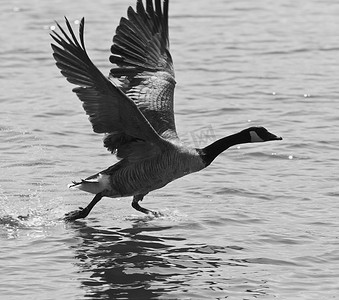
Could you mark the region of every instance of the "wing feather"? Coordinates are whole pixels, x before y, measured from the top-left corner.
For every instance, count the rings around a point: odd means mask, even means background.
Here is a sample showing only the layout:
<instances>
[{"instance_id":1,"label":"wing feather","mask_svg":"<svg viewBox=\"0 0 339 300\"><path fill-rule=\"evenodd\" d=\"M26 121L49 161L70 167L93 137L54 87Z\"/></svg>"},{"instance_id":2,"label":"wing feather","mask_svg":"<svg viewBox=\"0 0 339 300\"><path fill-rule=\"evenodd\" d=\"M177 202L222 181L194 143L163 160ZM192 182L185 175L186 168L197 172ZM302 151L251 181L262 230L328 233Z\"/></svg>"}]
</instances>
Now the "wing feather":
<instances>
[{"instance_id":1,"label":"wing feather","mask_svg":"<svg viewBox=\"0 0 339 300\"><path fill-rule=\"evenodd\" d=\"M162 6L160 0L146 0L146 8L141 0L137 0L136 11L132 7L128 7L127 18L121 18L120 23L116 30L111 51L110 61L118 66L111 69L110 77L117 80L121 88L135 103L159 135L168 138L177 138L175 125L173 101L175 84L173 64L169 49L168 24L168 0L164 0Z\"/></svg>"},{"instance_id":2,"label":"wing feather","mask_svg":"<svg viewBox=\"0 0 339 300\"><path fill-rule=\"evenodd\" d=\"M163 141L132 100L99 71L94 65L87 54L84 43L84 18L80 21L79 32L80 44L77 39L68 20L65 18L67 27L69 34L57 23L57 25L64 37L53 31L51 35L57 45L52 44L53 54L57 66L68 81L78 86L73 90L83 103L83 107L87 114L92 125L94 132L99 133L108 133L116 138L114 143L108 143L107 148L113 152L127 143L138 140L146 143L160 146Z\"/></svg>"}]
</instances>

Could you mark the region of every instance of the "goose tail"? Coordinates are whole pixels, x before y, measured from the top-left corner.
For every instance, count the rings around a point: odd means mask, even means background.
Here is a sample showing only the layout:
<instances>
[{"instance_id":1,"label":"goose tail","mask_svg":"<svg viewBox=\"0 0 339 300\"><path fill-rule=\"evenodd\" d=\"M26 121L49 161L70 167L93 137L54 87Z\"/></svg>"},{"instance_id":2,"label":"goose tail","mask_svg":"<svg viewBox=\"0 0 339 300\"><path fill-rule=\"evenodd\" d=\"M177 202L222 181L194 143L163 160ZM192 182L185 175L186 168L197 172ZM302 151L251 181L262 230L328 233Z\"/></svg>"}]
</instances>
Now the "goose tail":
<instances>
[{"instance_id":1,"label":"goose tail","mask_svg":"<svg viewBox=\"0 0 339 300\"><path fill-rule=\"evenodd\" d=\"M68 188L73 189L77 189L94 194L97 194L105 190L109 189L109 176L107 175L103 175L99 173L98 175L92 176L86 179L80 179L82 180L78 182L76 181L72 181L72 183L68 185Z\"/></svg>"}]
</instances>

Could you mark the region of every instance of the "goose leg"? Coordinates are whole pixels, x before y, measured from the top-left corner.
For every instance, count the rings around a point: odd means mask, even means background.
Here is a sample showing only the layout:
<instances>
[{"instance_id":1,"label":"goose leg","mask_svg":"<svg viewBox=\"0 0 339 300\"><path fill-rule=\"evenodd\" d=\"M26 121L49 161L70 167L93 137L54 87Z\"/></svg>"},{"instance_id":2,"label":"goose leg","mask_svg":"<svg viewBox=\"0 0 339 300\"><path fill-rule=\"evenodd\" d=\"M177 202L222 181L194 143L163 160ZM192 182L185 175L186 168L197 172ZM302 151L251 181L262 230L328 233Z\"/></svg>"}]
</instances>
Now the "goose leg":
<instances>
[{"instance_id":1,"label":"goose leg","mask_svg":"<svg viewBox=\"0 0 339 300\"><path fill-rule=\"evenodd\" d=\"M157 213L153 211L146 209L140 206L138 202L143 200L143 199L145 195L140 194L138 195L133 196L132 207L137 210L146 214L152 213L150 214L156 215Z\"/></svg>"},{"instance_id":2,"label":"goose leg","mask_svg":"<svg viewBox=\"0 0 339 300\"><path fill-rule=\"evenodd\" d=\"M99 194L96 194L92 201L89 203L87 207L83 208L79 207L81 208L78 210L72 211L70 212L65 215L64 220L68 222L73 221L77 219L84 218L89 214L92 209L96 204L98 202L102 199L103 196L102 193L97 193Z\"/></svg>"}]
</instances>

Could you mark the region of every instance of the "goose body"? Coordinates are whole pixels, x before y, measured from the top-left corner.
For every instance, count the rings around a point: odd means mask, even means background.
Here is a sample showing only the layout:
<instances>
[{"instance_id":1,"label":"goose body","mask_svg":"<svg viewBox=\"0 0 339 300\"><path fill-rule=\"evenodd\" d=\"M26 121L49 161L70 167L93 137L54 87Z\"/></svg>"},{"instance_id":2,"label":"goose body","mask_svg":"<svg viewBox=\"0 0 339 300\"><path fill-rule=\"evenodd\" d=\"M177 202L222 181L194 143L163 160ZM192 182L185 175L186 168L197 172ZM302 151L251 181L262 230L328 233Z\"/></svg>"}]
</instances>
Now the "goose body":
<instances>
[{"instance_id":1,"label":"goose body","mask_svg":"<svg viewBox=\"0 0 339 300\"><path fill-rule=\"evenodd\" d=\"M93 176L78 183L74 183L69 186L95 194L100 192L103 196L110 197L122 197L138 195L145 195L151 191L164 187L170 182L183 176L203 169L205 165L201 157L195 149L180 147L173 145L169 145L170 148L150 159L139 160L132 163L126 160L123 160Z\"/></svg>"},{"instance_id":2,"label":"goose body","mask_svg":"<svg viewBox=\"0 0 339 300\"><path fill-rule=\"evenodd\" d=\"M84 43L84 19L80 21L78 41L70 24L66 18L67 32L57 23L63 37L54 31L50 34L57 44L52 44L53 54L57 66L68 81L77 86L73 90L82 102L95 133L105 133L104 146L120 159L116 164L85 179L71 184L69 188L76 188L94 194L94 198L87 207L68 213L65 218L69 221L86 217L97 202L103 197L118 197L133 196L132 206L139 211L146 213L152 212L140 206L138 202L149 192L163 187L172 181L188 174L199 171L206 167L222 152L236 144L277 140L281 139L262 127L252 127L221 139L201 149L184 146L178 137L174 123L173 97L175 84L173 63L169 50L168 27L168 0L164 0L162 6L160 0L146 0L146 6L139 0L135 10L129 6L126 18L122 18L114 36L111 51L110 61L114 66L107 78L98 70L87 55Z\"/></svg>"}]
</instances>

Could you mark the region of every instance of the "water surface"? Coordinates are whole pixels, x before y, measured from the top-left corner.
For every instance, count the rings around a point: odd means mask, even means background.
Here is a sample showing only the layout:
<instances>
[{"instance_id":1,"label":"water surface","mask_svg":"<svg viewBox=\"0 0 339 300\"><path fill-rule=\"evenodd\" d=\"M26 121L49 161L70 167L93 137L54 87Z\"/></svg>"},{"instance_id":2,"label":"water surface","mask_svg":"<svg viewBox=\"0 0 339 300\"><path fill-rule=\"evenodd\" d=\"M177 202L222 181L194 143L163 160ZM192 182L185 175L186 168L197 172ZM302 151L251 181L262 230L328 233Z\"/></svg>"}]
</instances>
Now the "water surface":
<instances>
[{"instance_id":1,"label":"water surface","mask_svg":"<svg viewBox=\"0 0 339 300\"><path fill-rule=\"evenodd\" d=\"M55 20L62 22L65 14L75 27L82 15L86 18L85 40L89 54L97 66L107 75L111 66L108 60L112 36L121 16L126 16L127 5L134 5L134 1L27 1L17 0L1 2L0 97L0 240L1 273L0 278L0 297L6 299L283 299L336 299L339 291L338 152L338 51L339 5L334 1L213 1L195 1L194 6L186 1L170 1L170 38L177 79L175 110L178 132L184 141L199 147L249 126L263 125L275 133L284 137L284 141L235 147L225 152L206 170L183 178L145 197L143 206L161 211L164 216L157 218L141 215L130 207L131 199L103 199L85 220L66 225L61 219L65 213L90 202L92 195L67 189L67 183L100 171L116 161L102 146L102 136L94 134L79 101L71 91L72 86L59 74L51 55L49 31Z\"/></svg>"}]
</instances>

